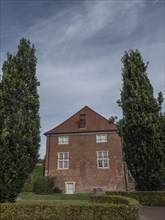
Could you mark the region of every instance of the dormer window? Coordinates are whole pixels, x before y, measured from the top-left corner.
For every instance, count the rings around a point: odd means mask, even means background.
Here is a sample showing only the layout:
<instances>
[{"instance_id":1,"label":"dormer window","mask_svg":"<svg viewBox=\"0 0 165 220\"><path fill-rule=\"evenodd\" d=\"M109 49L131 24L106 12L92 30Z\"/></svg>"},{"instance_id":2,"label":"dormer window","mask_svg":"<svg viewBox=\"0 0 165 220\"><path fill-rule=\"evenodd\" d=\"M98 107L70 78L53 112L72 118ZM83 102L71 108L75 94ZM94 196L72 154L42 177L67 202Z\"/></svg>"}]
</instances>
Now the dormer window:
<instances>
[{"instance_id":1,"label":"dormer window","mask_svg":"<svg viewBox=\"0 0 165 220\"><path fill-rule=\"evenodd\" d=\"M86 114L80 114L79 119L79 128L85 128L86 126Z\"/></svg>"}]
</instances>

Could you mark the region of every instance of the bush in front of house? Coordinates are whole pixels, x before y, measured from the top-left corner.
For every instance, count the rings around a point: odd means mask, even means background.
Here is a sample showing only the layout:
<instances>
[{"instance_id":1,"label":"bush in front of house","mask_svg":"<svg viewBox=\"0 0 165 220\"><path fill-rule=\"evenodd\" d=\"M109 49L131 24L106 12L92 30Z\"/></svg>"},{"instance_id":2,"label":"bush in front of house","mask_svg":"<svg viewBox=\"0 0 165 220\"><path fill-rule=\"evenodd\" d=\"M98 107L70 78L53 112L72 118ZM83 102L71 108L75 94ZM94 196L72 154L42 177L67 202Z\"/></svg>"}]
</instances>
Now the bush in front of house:
<instances>
[{"instance_id":1,"label":"bush in front of house","mask_svg":"<svg viewBox=\"0 0 165 220\"><path fill-rule=\"evenodd\" d=\"M56 193L61 194L62 192L62 190L57 187L53 188L53 193Z\"/></svg>"},{"instance_id":2,"label":"bush in front of house","mask_svg":"<svg viewBox=\"0 0 165 220\"><path fill-rule=\"evenodd\" d=\"M131 191L127 192L123 191L109 191L105 193L108 195L118 195L133 198L137 200L138 200L141 205L154 206L165 206L165 191Z\"/></svg>"},{"instance_id":3,"label":"bush in front of house","mask_svg":"<svg viewBox=\"0 0 165 220\"><path fill-rule=\"evenodd\" d=\"M53 193L54 182L54 178L49 176L41 176L43 177L38 177L34 183L34 187L33 189L34 193L41 194L48 194Z\"/></svg>"},{"instance_id":4,"label":"bush in front of house","mask_svg":"<svg viewBox=\"0 0 165 220\"><path fill-rule=\"evenodd\" d=\"M4 204L0 204L0 219L3 220L11 219L18 220L43 220L45 219L50 220L54 219L63 220L86 220L84 219L93 220L98 220L102 219L107 220L111 219L112 220L138 220L139 216L139 212L138 207L136 210L129 206L130 205L126 205L120 204L121 205L114 204L110 204L88 203L85 205L80 204L74 205L59 205L51 204L47 205L43 204L26 204L12 203L14 204L2 203Z\"/></svg>"},{"instance_id":5,"label":"bush in front of house","mask_svg":"<svg viewBox=\"0 0 165 220\"><path fill-rule=\"evenodd\" d=\"M38 177L42 177L43 175L43 171L44 167L42 166L36 166L33 171L29 176L26 181L21 191L24 192L33 192L34 185L36 181L36 180Z\"/></svg>"}]
</instances>

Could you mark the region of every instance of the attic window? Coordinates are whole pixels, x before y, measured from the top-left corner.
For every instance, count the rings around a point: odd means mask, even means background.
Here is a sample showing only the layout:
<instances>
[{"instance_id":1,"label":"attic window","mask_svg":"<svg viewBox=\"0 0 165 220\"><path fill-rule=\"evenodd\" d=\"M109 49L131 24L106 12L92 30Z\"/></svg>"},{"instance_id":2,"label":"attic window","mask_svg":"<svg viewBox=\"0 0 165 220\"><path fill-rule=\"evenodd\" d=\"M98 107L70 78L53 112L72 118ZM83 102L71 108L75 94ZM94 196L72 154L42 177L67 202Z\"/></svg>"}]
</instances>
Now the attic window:
<instances>
[{"instance_id":1,"label":"attic window","mask_svg":"<svg viewBox=\"0 0 165 220\"><path fill-rule=\"evenodd\" d=\"M86 114L80 114L79 119L79 128L85 128L86 126Z\"/></svg>"}]
</instances>

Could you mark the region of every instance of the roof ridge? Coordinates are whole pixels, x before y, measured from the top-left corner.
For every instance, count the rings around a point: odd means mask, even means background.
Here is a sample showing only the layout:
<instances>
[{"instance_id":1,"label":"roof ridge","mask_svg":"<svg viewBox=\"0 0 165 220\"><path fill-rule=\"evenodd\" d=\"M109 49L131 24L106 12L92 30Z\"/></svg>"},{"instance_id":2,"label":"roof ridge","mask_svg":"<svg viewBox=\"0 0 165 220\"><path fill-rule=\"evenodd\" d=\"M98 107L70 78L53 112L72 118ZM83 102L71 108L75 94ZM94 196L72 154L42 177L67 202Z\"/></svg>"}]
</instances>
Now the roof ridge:
<instances>
[{"instance_id":1,"label":"roof ridge","mask_svg":"<svg viewBox=\"0 0 165 220\"><path fill-rule=\"evenodd\" d=\"M61 123L52 129L44 133L44 135L47 135L51 133L55 130L62 126L64 125L62 124L64 124L68 121L72 119L74 116L78 114L82 111L86 109L90 110L92 112L100 117L105 121L108 122L108 119L107 119L100 114L95 111L88 106L87 105L85 106L75 113Z\"/></svg>"}]
</instances>

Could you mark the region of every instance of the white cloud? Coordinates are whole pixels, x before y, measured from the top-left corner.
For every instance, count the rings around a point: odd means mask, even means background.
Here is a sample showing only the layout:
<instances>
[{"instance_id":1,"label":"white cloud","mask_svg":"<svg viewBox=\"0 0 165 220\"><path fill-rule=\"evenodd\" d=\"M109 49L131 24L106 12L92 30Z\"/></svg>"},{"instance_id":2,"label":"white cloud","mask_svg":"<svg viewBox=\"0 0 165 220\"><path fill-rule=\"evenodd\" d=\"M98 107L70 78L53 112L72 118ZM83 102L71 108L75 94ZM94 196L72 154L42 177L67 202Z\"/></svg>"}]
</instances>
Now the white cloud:
<instances>
[{"instance_id":1,"label":"white cloud","mask_svg":"<svg viewBox=\"0 0 165 220\"><path fill-rule=\"evenodd\" d=\"M43 20L38 23L33 25L25 34L29 35L33 40L45 48L46 53L49 49L55 47L60 47L72 43L76 43L75 41L81 42L88 39L94 37L98 33L105 30L105 28L112 32L112 36L121 35L129 35L136 27L138 23L138 17L142 12L145 6L145 1L84 1L84 7L75 11L71 8L63 11L47 18L47 20Z\"/></svg>"},{"instance_id":2,"label":"white cloud","mask_svg":"<svg viewBox=\"0 0 165 220\"><path fill-rule=\"evenodd\" d=\"M89 26L89 28L87 24L87 29L89 30L93 30L94 33L102 30L107 26L111 31L115 31L118 34L127 35L131 33L136 27L138 22L138 17L143 10L145 6L145 1L96 1L94 5L92 1L86 1L85 3L87 10L87 18Z\"/></svg>"},{"instance_id":3,"label":"white cloud","mask_svg":"<svg viewBox=\"0 0 165 220\"><path fill-rule=\"evenodd\" d=\"M153 3L151 4L155 5L161 0L153 0Z\"/></svg>"}]
</instances>

